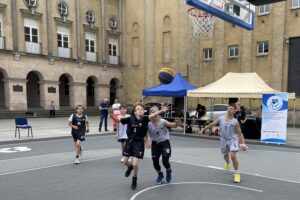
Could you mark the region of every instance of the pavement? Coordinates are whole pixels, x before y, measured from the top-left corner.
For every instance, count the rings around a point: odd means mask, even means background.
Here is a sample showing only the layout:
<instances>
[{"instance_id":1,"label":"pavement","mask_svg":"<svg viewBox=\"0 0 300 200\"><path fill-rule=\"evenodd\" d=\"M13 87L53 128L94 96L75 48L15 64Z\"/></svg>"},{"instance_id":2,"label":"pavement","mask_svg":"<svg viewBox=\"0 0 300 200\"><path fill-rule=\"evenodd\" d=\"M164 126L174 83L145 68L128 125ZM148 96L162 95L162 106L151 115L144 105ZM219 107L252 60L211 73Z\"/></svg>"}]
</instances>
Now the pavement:
<instances>
[{"instance_id":1,"label":"pavement","mask_svg":"<svg viewBox=\"0 0 300 200\"><path fill-rule=\"evenodd\" d=\"M34 139L41 139L65 137L69 137L71 132L68 126L68 117L64 118L32 118L28 119L28 123L33 126L33 131ZM15 125L13 119L6 119L4 120L0 120L0 143L11 142L17 142L20 140L25 140L32 139L27 137L27 130L21 130L21 139L15 137ZM90 128L90 132L88 135L113 134L114 134L113 129L112 120L108 118L108 128L109 132L98 132L99 124L99 117L95 116L89 116ZM300 128L295 128L287 127L287 144L282 146L300 147ZM217 137L205 135L198 136L197 134L187 134L184 136L191 137L199 137L204 139L208 139L219 140L219 138ZM173 130L173 134L179 135L183 135L183 128L178 128ZM249 139L245 142L260 144L260 140L249 140ZM104 127L101 129L104 130Z\"/></svg>"},{"instance_id":2,"label":"pavement","mask_svg":"<svg viewBox=\"0 0 300 200\"><path fill-rule=\"evenodd\" d=\"M156 173L153 168L150 150L146 150L144 159L140 161L137 190L130 190L131 177L125 179L124 174L126 169L120 162L121 154L119 145L113 135L97 135L89 136L84 144L83 156L79 165L74 165L74 146L71 138L52 139L31 141L23 140L18 143L10 144L0 144L0 169L0 188L1 200L51 200L55 199L68 200L149 200L157 199L174 200L215 200L219 199L226 200L236 199L251 200L263 199L282 200L298 200L300 193L299 189L300 183L299 159L300 149L287 148L250 144L248 151L238 153L238 157L241 176L241 183L235 185L232 180L233 172L223 170L224 161L220 152L218 141L198 138L171 136L172 153L171 162L173 174L171 184L154 185ZM35 131L37 136L39 131Z\"/></svg>"}]
</instances>

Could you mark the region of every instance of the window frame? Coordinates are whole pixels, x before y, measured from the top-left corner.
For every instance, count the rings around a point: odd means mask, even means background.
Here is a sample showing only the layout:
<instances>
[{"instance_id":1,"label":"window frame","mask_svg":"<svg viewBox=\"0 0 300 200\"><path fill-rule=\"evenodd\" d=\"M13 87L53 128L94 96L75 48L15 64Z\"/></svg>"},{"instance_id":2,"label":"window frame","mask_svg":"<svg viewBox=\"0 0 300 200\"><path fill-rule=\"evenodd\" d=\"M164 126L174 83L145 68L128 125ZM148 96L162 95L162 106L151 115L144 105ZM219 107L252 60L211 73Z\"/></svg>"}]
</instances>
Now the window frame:
<instances>
[{"instance_id":1,"label":"window frame","mask_svg":"<svg viewBox=\"0 0 300 200\"><path fill-rule=\"evenodd\" d=\"M60 32L57 32L57 47L69 49L70 47L69 48L70 39L69 34ZM61 40L58 39L58 35L61 35ZM65 42L67 42L67 47L64 46ZM59 46L59 41L61 41L61 46ZM63 38L67 37L67 41L65 41L65 39Z\"/></svg>"},{"instance_id":2,"label":"window frame","mask_svg":"<svg viewBox=\"0 0 300 200\"><path fill-rule=\"evenodd\" d=\"M300 0L291 0L291 9L299 9L300 7ZM295 6L293 6L293 2L295 1L296 1L299 3Z\"/></svg>"},{"instance_id":3,"label":"window frame","mask_svg":"<svg viewBox=\"0 0 300 200\"><path fill-rule=\"evenodd\" d=\"M257 56L265 56L269 54L269 45L269 41L267 40L263 40L265 41L258 41L257 44L257 50L256 52ZM264 45L262 47L262 52L259 52L260 47L259 46L260 44ZM266 48L265 49L266 45L264 44L266 44L268 45L267 48L268 46L267 50L268 50L267 52L265 52Z\"/></svg>"},{"instance_id":4,"label":"window frame","mask_svg":"<svg viewBox=\"0 0 300 200\"><path fill-rule=\"evenodd\" d=\"M108 50L109 51L108 55L111 56L118 57L118 47L117 49L118 44L116 43L112 43L112 42L107 45L109 45ZM117 55L114 55L114 51L115 53ZM115 50L114 48L115 46Z\"/></svg>"},{"instance_id":5,"label":"window frame","mask_svg":"<svg viewBox=\"0 0 300 200\"><path fill-rule=\"evenodd\" d=\"M39 43L39 31L38 27L32 26L24 25L24 33L25 39L24 37L25 42ZM36 33L38 34L34 35L33 35L33 31L31 30L36 29ZM36 37L37 41L35 41L37 42L33 41L33 36L37 36ZM27 34L25 30L27 28L29 29L29 33ZM27 40L26 39L26 35L29 35L29 41Z\"/></svg>"},{"instance_id":6,"label":"window frame","mask_svg":"<svg viewBox=\"0 0 300 200\"><path fill-rule=\"evenodd\" d=\"M213 55L212 48L206 48L204 49L203 50L203 61L211 61L213 57ZM206 56L207 55L209 56Z\"/></svg>"},{"instance_id":7,"label":"window frame","mask_svg":"<svg viewBox=\"0 0 300 200\"><path fill-rule=\"evenodd\" d=\"M85 48L86 52L95 53L97 52L95 51L96 49L96 43L95 39L89 38L85 38ZM95 43L92 45L91 42ZM93 51L92 49L93 47Z\"/></svg>"},{"instance_id":8,"label":"window frame","mask_svg":"<svg viewBox=\"0 0 300 200\"><path fill-rule=\"evenodd\" d=\"M270 4L264 4L266 5L262 5L258 6L258 16L270 15L268 14L270 14L271 6ZM268 11L266 11L266 7L268 6ZM262 11L261 8L263 8L263 12L260 11Z\"/></svg>"},{"instance_id":9,"label":"window frame","mask_svg":"<svg viewBox=\"0 0 300 200\"><path fill-rule=\"evenodd\" d=\"M3 22L1 18L0 21L0 37L3 37Z\"/></svg>"},{"instance_id":10,"label":"window frame","mask_svg":"<svg viewBox=\"0 0 300 200\"><path fill-rule=\"evenodd\" d=\"M238 58L239 56L239 45L229 45L228 48L228 57L229 59ZM231 49L234 50L234 55L231 55Z\"/></svg>"},{"instance_id":11,"label":"window frame","mask_svg":"<svg viewBox=\"0 0 300 200\"><path fill-rule=\"evenodd\" d=\"M60 16L68 16L68 12L69 10L67 4L64 2L59 2L57 5L57 11ZM60 10L60 9L63 10L62 6L60 8L60 5L63 5L65 6L65 13L61 13Z\"/></svg>"}]
</instances>

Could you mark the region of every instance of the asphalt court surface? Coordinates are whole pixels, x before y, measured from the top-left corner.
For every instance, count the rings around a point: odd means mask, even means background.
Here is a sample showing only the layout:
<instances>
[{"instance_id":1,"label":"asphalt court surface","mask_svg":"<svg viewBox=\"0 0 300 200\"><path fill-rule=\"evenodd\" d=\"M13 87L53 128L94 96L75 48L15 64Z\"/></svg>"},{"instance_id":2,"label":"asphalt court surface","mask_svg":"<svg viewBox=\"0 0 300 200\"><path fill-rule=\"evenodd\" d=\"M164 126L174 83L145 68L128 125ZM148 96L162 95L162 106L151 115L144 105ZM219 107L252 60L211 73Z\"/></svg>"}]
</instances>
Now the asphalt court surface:
<instances>
[{"instance_id":1,"label":"asphalt court surface","mask_svg":"<svg viewBox=\"0 0 300 200\"><path fill-rule=\"evenodd\" d=\"M218 147L219 143L217 141L171 136L173 180L171 184L154 185L156 174L153 168L149 150L146 150L145 158L140 163L140 169L138 179L138 188L134 191L130 190L131 178L125 178L124 173L126 169L120 162L120 154L119 145L113 136L89 136L84 144L84 154L80 165L74 165L74 149L72 139L51 140L0 145L0 150L18 147L25 147L30 150L22 152L4 153L0 151L0 200L28 200L47 200L60 199L65 200L102 199L115 200L168 199L197 199L214 200L241 199L248 200L257 199L288 200L299 199L300 174L299 170L300 162L300 150L280 147L272 147L257 145L249 145L249 150L238 154L242 181L239 185L232 182L232 172L222 170L224 163Z\"/></svg>"}]
</instances>

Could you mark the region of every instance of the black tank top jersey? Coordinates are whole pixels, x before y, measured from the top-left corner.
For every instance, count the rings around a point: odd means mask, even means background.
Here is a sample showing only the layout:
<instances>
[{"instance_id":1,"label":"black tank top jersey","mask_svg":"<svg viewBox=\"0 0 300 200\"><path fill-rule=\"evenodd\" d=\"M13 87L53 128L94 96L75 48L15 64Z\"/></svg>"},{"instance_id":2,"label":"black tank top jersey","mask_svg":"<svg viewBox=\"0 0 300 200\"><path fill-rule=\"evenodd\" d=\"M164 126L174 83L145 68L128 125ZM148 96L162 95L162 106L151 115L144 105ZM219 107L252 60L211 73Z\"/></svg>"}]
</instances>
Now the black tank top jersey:
<instances>
[{"instance_id":1,"label":"black tank top jersey","mask_svg":"<svg viewBox=\"0 0 300 200\"><path fill-rule=\"evenodd\" d=\"M72 128L72 134L78 134L76 133L84 134L86 130L86 115L81 115L83 116L79 117L75 114L73 114L72 123L72 125L76 126L79 128L77 129Z\"/></svg>"},{"instance_id":2,"label":"black tank top jersey","mask_svg":"<svg viewBox=\"0 0 300 200\"><path fill-rule=\"evenodd\" d=\"M128 124L127 128L127 132L128 140L140 141L144 141L143 140L146 135L148 128L149 118L148 116L144 116L139 119L135 118L137 117L133 115L134 116L131 116L126 118L122 118L121 121L122 124Z\"/></svg>"}]
</instances>

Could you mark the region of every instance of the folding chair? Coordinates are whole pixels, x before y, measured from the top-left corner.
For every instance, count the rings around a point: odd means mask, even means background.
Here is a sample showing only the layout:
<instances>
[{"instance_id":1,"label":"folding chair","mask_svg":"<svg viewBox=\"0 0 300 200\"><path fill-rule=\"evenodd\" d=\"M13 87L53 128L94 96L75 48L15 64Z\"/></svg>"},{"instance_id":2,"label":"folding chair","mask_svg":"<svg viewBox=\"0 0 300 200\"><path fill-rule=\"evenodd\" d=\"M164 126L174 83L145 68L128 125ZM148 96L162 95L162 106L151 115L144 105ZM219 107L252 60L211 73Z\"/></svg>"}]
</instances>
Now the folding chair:
<instances>
[{"instance_id":1,"label":"folding chair","mask_svg":"<svg viewBox=\"0 0 300 200\"><path fill-rule=\"evenodd\" d=\"M19 137L20 140L20 129L28 129L28 138L29 136L29 129L31 132L31 137L33 137L32 128L32 126L28 125L28 123L27 118L15 118L15 126L16 124L15 133L15 139L17 135L17 131L18 131Z\"/></svg>"}]
</instances>

